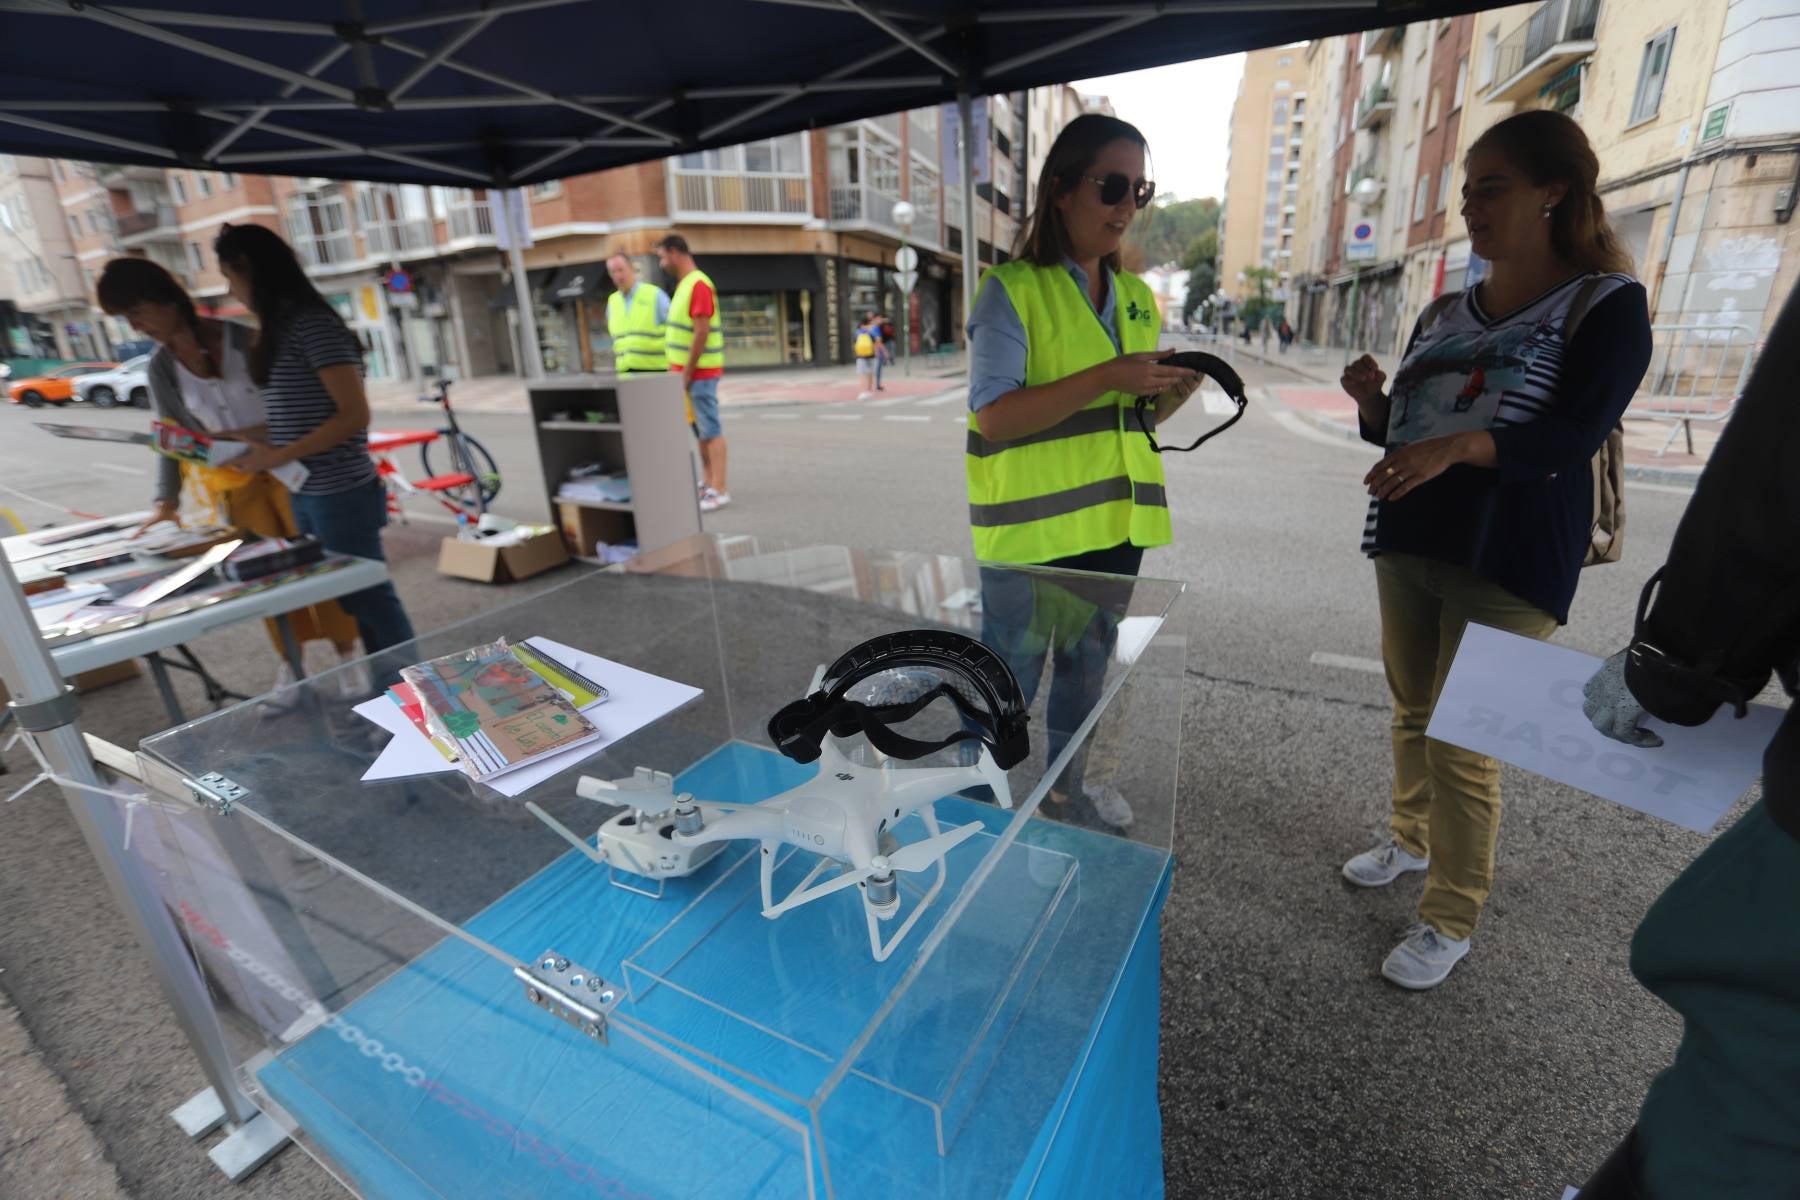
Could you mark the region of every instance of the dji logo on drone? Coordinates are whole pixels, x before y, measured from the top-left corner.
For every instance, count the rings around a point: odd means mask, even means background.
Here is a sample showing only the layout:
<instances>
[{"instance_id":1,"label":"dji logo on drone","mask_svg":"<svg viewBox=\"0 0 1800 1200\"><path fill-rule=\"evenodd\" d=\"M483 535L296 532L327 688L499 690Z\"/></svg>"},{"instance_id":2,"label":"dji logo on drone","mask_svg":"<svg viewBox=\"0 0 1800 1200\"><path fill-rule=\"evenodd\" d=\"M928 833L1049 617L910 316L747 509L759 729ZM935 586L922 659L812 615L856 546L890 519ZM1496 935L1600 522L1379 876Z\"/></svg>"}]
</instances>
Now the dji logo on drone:
<instances>
[{"instance_id":1,"label":"dji logo on drone","mask_svg":"<svg viewBox=\"0 0 1800 1200\"><path fill-rule=\"evenodd\" d=\"M845 772L836 772L836 778L842 781L852 781L855 777L853 774Z\"/></svg>"}]
</instances>

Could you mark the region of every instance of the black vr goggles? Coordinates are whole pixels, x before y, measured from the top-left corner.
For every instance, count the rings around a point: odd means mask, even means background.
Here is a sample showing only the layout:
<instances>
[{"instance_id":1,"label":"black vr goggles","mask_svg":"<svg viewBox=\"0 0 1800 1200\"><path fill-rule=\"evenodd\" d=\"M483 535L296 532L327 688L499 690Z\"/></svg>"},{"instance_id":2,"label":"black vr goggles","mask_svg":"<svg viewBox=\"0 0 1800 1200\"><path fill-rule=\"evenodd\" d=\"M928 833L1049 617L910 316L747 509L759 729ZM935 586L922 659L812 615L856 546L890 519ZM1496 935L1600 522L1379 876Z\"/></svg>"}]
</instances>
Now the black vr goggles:
<instances>
[{"instance_id":1,"label":"black vr goggles","mask_svg":"<svg viewBox=\"0 0 1800 1200\"><path fill-rule=\"evenodd\" d=\"M1161 362L1165 365L1194 370L1216 381L1236 406L1235 414L1185 447L1159 445L1155 436L1154 423L1146 413L1157 398L1153 395L1138 397L1135 403L1135 415L1140 428L1147 438L1153 450L1159 453L1168 451L1187 452L1195 450L1207 441L1228 429L1242 417L1248 402L1244 384L1241 378L1230 365L1212 354L1196 351L1177 352Z\"/></svg>"}]
</instances>

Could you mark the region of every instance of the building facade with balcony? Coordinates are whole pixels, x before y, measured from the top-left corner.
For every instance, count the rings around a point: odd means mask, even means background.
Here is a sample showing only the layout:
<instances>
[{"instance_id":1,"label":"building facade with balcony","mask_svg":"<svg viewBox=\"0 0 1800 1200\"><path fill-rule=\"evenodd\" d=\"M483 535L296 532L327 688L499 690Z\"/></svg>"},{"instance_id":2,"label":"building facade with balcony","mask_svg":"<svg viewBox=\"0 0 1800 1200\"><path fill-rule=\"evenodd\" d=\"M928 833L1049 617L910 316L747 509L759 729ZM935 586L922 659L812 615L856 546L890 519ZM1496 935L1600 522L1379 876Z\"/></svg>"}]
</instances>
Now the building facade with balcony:
<instances>
[{"instance_id":1,"label":"building facade with balcony","mask_svg":"<svg viewBox=\"0 0 1800 1200\"><path fill-rule=\"evenodd\" d=\"M84 357L104 355L109 348L75 331L89 319L71 239L58 200L48 160L0 154L0 357Z\"/></svg>"},{"instance_id":2,"label":"building facade with balcony","mask_svg":"<svg viewBox=\"0 0 1800 1200\"><path fill-rule=\"evenodd\" d=\"M1291 45L1252 51L1247 55L1230 123L1226 192L1220 211L1219 235L1220 253L1219 286L1241 307L1245 301L1261 293L1253 271L1272 272L1266 286L1271 298L1282 299L1294 269L1295 230L1306 132L1312 132L1306 92L1308 69L1305 46Z\"/></svg>"}]
</instances>

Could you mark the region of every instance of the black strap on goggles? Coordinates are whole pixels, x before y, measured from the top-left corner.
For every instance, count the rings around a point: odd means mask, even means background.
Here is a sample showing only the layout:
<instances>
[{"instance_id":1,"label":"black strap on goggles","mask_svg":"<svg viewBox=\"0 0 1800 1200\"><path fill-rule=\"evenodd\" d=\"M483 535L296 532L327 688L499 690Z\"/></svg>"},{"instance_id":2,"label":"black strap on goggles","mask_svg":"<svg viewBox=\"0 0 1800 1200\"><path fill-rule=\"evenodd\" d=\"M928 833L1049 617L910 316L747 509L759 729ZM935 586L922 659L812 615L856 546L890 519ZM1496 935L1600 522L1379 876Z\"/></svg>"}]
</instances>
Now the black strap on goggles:
<instances>
[{"instance_id":1,"label":"black strap on goggles","mask_svg":"<svg viewBox=\"0 0 1800 1200\"><path fill-rule=\"evenodd\" d=\"M849 737L861 730L876 749L895 759L914 760L963 741L979 741L987 745L1001 769L1013 767L1030 753L1025 698L1009 666L987 646L965 635L943 630L911 630L872 638L846 652L827 671L817 692L784 706L768 721L769 736L781 753L799 763L817 761L823 736ZM944 681L908 701L890 704L867 704L845 698L852 686L881 672L906 666L924 667L960 676L983 701L985 708L972 704L959 689ZM980 729L963 729L934 742L901 735L890 727L911 719L940 698L949 698L962 717Z\"/></svg>"},{"instance_id":2,"label":"black strap on goggles","mask_svg":"<svg viewBox=\"0 0 1800 1200\"><path fill-rule=\"evenodd\" d=\"M1236 371L1223 360L1211 354L1198 351L1187 351L1174 354L1160 362L1165 365L1194 370L1216 381L1237 407L1232 416L1185 447L1159 445L1154 432L1154 422L1148 417L1148 410L1158 397L1152 395L1139 396L1134 404L1137 423L1155 452L1161 453L1169 451L1190 452L1235 424L1244 414L1248 402L1244 383Z\"/></svg>"}]
</instances>

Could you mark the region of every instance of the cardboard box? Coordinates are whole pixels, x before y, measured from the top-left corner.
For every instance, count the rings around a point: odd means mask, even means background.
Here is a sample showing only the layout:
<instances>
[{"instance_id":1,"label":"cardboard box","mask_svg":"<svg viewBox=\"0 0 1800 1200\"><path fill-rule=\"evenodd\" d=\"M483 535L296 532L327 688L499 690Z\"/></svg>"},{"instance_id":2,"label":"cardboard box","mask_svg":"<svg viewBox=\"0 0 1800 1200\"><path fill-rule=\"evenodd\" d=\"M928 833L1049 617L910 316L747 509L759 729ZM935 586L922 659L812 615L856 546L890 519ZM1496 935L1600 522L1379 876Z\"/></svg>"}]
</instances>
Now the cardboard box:
<instances>
[{"instance_id":1,"label":"cardboard box","mask_svg":"<svg viewBox=\"0 0 1800 1200\"><path fill-rule=\"evenodd\" d=\"M441 542L438 569L444 575L487 583L502 583L522 580L565 564L569 559L560 535L552 530L515 545L497 546L480 542L463 542L452 536L445 537Z\"/></svg>"},{"instance_id":2,"label":"cardboard box","mask_svg":"<svg viewBox=\"0 0 1800 1200\"><path fill-rule=\"evenodd\" d=\"M596 542L613 543L635 539L635 524L630 513L609 509L601 509L567 501L558 501L557 505L561 530L566 548L573 555L589 558L594 557Z\"/></svg>"}]
</instances>

